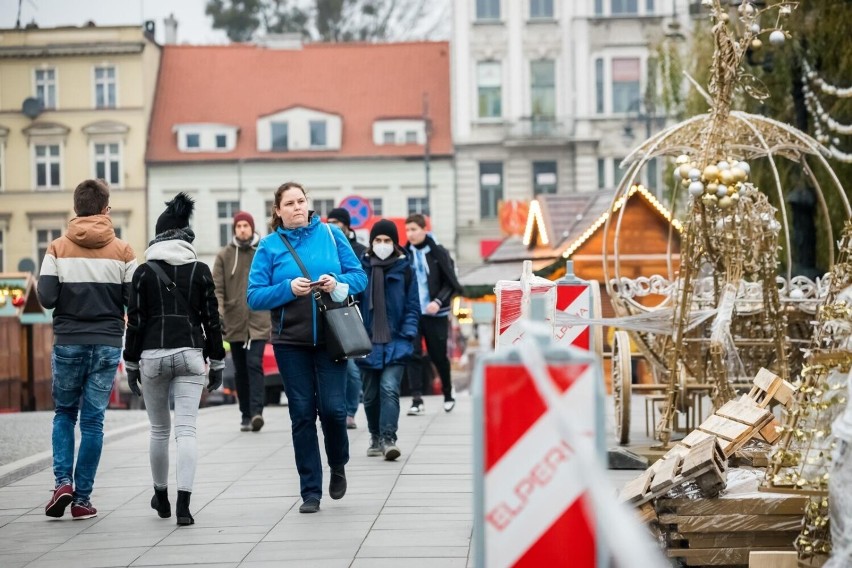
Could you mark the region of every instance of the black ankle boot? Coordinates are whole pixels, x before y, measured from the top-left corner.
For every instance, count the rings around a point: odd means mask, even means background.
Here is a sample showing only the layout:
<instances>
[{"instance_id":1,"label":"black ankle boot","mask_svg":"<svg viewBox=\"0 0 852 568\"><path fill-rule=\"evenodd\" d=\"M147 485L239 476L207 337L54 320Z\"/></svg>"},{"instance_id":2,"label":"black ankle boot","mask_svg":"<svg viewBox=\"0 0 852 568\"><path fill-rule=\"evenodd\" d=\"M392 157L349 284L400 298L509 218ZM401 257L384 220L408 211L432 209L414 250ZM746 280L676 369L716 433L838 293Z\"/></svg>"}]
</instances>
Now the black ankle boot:
<instances>
[{"instance_id":1,"label":"black ankle boot","mask_svg":"<svg viewBox=\"0 0 852 568\"><path fill-rule=\"evenodd\" d=\"M194 524L194 519L190 513L189 509L190 503L191 492L187 491L180 491L179 489L178 493L176 514L177 516L177 525L190 525Z\"/></svg>"},{"instance_id":2,"label":"black ankle boot","mask_svg":"<svg viewBox=\"0 0 852 568\"><path fill-rule=\"evenodd\" d=\"M340 499L345 495L347 488L347 483L344 466L337 467L332 467L331 471L329 489L329 494L331 498L336 500Z\"/></svg>"},{"instance_id":3,"label":"black ankle boot","mask_svg":"<svg viewBox=\"0 0 852 568\"><path fill-rule=\"evenodd\" d=\"M159 489L155 487L154 490L154 495L151 500L151 507L157 511L160 518L168 518L171 516L171 512L170 501L169 503L167 488Z\"/></svg>"}]
</instances>

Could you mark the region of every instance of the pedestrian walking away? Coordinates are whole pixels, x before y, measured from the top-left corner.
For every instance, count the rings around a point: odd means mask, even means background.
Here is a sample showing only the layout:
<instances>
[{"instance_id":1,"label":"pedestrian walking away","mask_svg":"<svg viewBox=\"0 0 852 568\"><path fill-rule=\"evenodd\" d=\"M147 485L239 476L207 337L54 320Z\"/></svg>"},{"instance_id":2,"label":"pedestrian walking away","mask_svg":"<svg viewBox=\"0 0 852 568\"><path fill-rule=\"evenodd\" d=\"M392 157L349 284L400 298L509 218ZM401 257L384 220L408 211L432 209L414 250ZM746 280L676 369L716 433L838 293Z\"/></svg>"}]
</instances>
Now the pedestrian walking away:
<instances>
[{"instance_id":1,"label":"pedestrian walking away","mask_svg":"<svg viewBox=\"0 0 852 568\"><path fill-rule=\"evenodd\" d=\"M346 417L347 429L357 429L357 424L355 418L361 397L362 391L362 381L361 372L354 360L347 360L347 376L345 385ZM327 214L327 223L338 226L347 238L357 258L361 258L368 248L356 240L354 231L350 228L351 216L345 208L334 208Z\"/></svg>"},{"instance_id":2,"label":"pedestrian walking away","mask_svg":"<svg viewBox=\"0 0 852 568\"><path fill-rule=\"evenodd\" d=\"M248 212L240 211L233 216L233 241L218 253L212 271L220 317L223 324L223 338L230 343L235 372L235 381L240 413L241 413L241 431L259 431L264 425L263 410L265 403L265 387L262 361L264 350L270 334L270 315L268 311L254 311L249 309L246 297L249 270L260 239L256 232L254 219Z\"/></svg>"},{"instance_id":3,"label":"pedestrian walking away","mask_svg":"<svg viewBox=\"0 0 852 568\"><path fill-rule=\"evenodd\" d=\"M75 216L69 223L65 235L51 242L42 261L36 292L43 307L53 310L52 394L55 408L52 435L54 490L44 512L49 517L62 517L69 504L73 519L86 519L98 515L90 500L103 445L103 422L120 356L125 327L124 317L132 277L137 266L134 252L128 244L117 238L109 214L109 188L103 180L86 180L78 185L73 195ZM75 463L75 428L79 415L81 439Z\"/></svg>"},{"instance_id":4,"label":"pedestrian walking away","mask_svg":"<svg viewBox=\"0 0 852 568\"><path fill-rule=\"evenodd\" d=\"M221 386L225 353L223 345L218 306L212 275L206 264L199 262L192 243L195 236L188 223L195 204L187 195L179 193L170 201L156 222L156 235L145 254L147 262L139 266L133 278L128 313L128 325L124 355L129 387L138 396L143 396L150 424L149 456L154 488L151 506L161 518L170 518L171 508L168 493L170 415L169 390L174 396L174 432L177 448L176 478L177 482L177 525L194 525L190 503L197 462L197 416L206 374L209 380L207 387L211 392ZM205 368L205 361L210 358L209 372Z\"/></svg>"},{"instance_id":5,"label":"pedestrian walking away","mask_svg":"<svg viewBox=\"0 0 852 568\"><path fill-rule=\"evenodd\" d=\"M367 287L359 296L363 312L364 322L373 345L372 352L364 359L358 360L357 364L361 367L364 386L364 406L370 434L370 444L367 451L368 456L383 455L388 462L397 459L401 453L397 443L397 434L400 409L399 399L401 382L405 364L413 352L412 342L417 335L420 305L417 283L404 249L400 248L397 227L390 221L383 219L374 224L370 233L370 250L360 258L368 277Z\"/></svg>"},{"instance_id":6,"label":"pedestrian walking away","mask_svg":"<svg viewBox=\"0 0 852 568\"><path fill-rule=\"evenodd\" d=\"M443 407L446 412L451 412L455 405L452 390L451 368L448 354L449 314L453 297L462 293L462 288L458 281L452 259L446 249L437 243L427 232L425 216L413 213L406 220L407 247L418 284L421 313L418 334L414 342L414 353L408 367L409 383L413 399L407 415L420 415L426 411L422 396L431 386L432 376L431 364L434 363L440 377L444 399ZM422 352L422 344L425 339L428 357Z\"/></svg>"},{"instance_id":7,"label":"pedestrian walking away","mask_svg":"<svg viewBox=\"0 0 852 568\"><path fill-rule=\"evenodd\" d=\"M367 278L347 239L337 227L322 223L317 215L308 209L306 190L298 183L288 181L276 190L271 221L272 233L261 239L250 270L247 298L251 310L271 310L272 326L271 340L288 399L296 464L300 479L300 491L303 501L299 512L316 513L321 506L323 473L316 426L317 414L322 427L327 461L330 469L329 495L334 499L343 498L347 488L345 466L349 459L349 445L346 425L345 392L346 361L335 361L325 349L324 324L313 293L327 295L337 303L364 290ZM300 261L311 277L305 277Z\"/></svg>"}]
</instances>

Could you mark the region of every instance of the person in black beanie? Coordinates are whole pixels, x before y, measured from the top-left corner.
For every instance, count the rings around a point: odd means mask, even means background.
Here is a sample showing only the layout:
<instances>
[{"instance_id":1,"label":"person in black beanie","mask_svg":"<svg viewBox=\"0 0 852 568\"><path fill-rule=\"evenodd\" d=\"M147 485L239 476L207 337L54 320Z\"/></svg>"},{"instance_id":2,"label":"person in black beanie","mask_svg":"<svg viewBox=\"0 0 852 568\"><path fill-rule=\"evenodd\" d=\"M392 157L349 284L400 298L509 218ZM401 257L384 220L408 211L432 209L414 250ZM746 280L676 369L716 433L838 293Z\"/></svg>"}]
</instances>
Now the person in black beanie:
<instances>
[{"instance_id":1,"label":"person in black beanie","mask_svg":"<svg viewBox=\"0 0 852 568\"><path fill-rule=\"evenodd\" d=\"M209 392L221 386L225 354L223 346L218 307L212 276L207 265L199 261L192 243L195 236L188 223L195 204L186 194L179 192L156 222L156 236L145 253L147 262L139 267L133 275L128 312L128 323L124 351L129 387L138 397L143 394L150 423L150 459L154 488L151 505L162 519L172 516L167 488L169 464L169 436L171 429L169 391L174 394L174 428L177 445L177 525L189 525L194 523L189 507L197 460L196 425L199 403L207 374ZM207 357L210 362L209 371L205 370Z\"/></svg>"},{"instance_id":2,"label":"person in black beanie","mask_svg":"<svg viewBox=\"0 0 852 568\"><path fill-rule=\"evenodd\" d=\"M360 371L353 358L347 361L347 375L345 387L346 423L348 429L357 429L355 418L362 392L362 379ZM351 222L350 212L343 208L334 208L327 214L327 222L337 226L348 239L355 255L360 259L368 249L356 240L355 235L350 226Z\"/></svg>"},{"instance_id":3,"label":"person in black beanie","mask_svg":"<svg viewBox=\"0 0 852 568\"><path fill-rule=\"evenodd\" d=\"M404 249L400 248L397 227L390 221L382 219L373 226L370 233L370 248L361 258L362 265L368 276L367 288L359 296L363 312L364 324L372 340L373 350L366 358L356 361L362 372L364 395L364 406L371 438L367 456L383 455L388 462L397 459L401 453L397 445L397 433L400 410L399 400L401 381L407 361L414 351L412 341L417 335L420 306L417 282Z\"/></svg>"}]
</instances>

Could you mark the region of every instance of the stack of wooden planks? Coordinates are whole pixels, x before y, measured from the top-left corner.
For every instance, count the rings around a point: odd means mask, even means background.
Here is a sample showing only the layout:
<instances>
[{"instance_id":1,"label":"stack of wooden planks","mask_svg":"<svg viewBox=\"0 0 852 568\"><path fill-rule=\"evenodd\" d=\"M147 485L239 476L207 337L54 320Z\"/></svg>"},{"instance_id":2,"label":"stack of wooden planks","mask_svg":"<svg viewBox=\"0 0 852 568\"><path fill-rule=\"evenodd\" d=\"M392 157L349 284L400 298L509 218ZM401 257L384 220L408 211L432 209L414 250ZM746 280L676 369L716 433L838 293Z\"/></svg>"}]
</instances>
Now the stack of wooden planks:
<instances>
[{"instance_id":1,"label":"stack of wooden planks","mask_svg":"<svg viewBox=\"0 0 852 568\"><path fill-rule=\"evenodd\" d=\"M799 533L808 497L787 494L755 493L728 494L711 499L658 499L655 504L661 531L666 541L667 555L671 558L680 558L688 566L749 566L749 551L792 551L794 541Z\"/></svg>"}]
</instances>

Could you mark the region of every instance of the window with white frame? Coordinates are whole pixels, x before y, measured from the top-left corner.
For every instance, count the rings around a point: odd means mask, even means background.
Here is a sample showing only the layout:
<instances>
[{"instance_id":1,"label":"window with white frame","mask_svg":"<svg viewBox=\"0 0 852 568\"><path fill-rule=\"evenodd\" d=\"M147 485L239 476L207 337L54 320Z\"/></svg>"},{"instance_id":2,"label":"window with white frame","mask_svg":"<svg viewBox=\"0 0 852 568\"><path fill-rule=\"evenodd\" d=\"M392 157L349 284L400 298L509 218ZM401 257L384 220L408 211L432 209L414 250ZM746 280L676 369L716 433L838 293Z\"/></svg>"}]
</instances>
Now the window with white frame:
<instances>
[{"instance_id":1,"label":"window with white frame","mask_svg":"<svg viewBox=\"0 0 852 568\"><path fill-rule=\"evenodd\" d=\"M502 81L501 66L500 62L492 61L482 61L477 64L477 81L478 115L481 118L500 118L502 115Z\"/></svg>"},{"instance_id":2,"label":"window with white frame","mask_svg":"<svg viewBox=\"0 0 852 568\"><path fill-rule=\"evenodd\" d=\"M429 213L428 202L426 197L407 197L407 214L410 215L415 214L419 214L428 215Z\"/></svg>"},{"instance_id":3,"label":"window with white frame","mask_svg":"<svg viewBox=\"0 0 852 568\"><path fill-rule=\"evenodd\" d=\"M597 158L597 185L599 189L603 189L607 187L606 172L606 158Z\"/></svg>"},{"instance_id":4,"label":"window with white frame","mask_svg":"<svg viewBox=\"0 0 852 568\"><path fill-rule=\"evenodd\" d=\"M624 113L637 108L641 94L640 80L641 74L641 63L639 58L613 58L611 62L611 81L612 103L612 113Z\"/></svg>"},{"instance_id":5,"label":"window with white frame","mask_svg":"<svg viewBox=\"0 0 852 568\"><path fill-rule=\"evenodd\" d=\"M35 97L41 101L45 109L56 109L56 73L55 69L50 68L46 69L35 69Z\"/></svg>"},{"instance_id":6,"label":"window with white frame","mask_svg":"<svg viewBox=\"0 0 852 568\"><path fill-rule=\"evenodd\" d=\"M532 163L533 175L533 192L534 196L541 194L555 194L557 191L557 165L556 161L536 161Z\"/></svg>"},{"instance_id":7,"label":"window with white frame","mask_svg":"<svg viewBox=\"0 0 852 568\"><path fill-rule=\"evenodd\" d=\"M638 0L595 0L595 16L604 16L608 15L615 16L629 16L641 14ZM644 14L654 14L654 0L645 0L644 9Z\"/></svg>"},{"instance_id":8,"label":"window with white frame","mask_svg":"<svg viewBox=\"0 0 852 568\"><path fill-rule=\"evenodd\" d=\"M5 249L4 245L5 231L4 227L0 226L0 272L5 272Z\"/></svg>"},{"instance_id":9,"label":"window with white frame","mask_svg":"<svg viewBox=\"0 0 852 568\"><path fill-rule=\"evenodd\" d=\"M327 145L326 126L326 121L322 120L309 120L310 140L310 147L324 147Z\"/></svg>"},{"instance_id":10,"label":"window with white frame","mask_svg":"<svg viewBox=\"0 0 852 568\"><path fill-rule=\"evenodd\" d=\"M200 135L197 133L187 133L185 136L185 144L186 148L191 148L195 149L200 148Z\"/></svg>"},{"instance_id":11,"label":"window with white frame","mask_svg":"<svg viewBox=\"0 0 852 568\"><path fill-rule=\"evenodd\" d=\"M215 145L217 149L227 149L227 134L215 134Z\"/></svg>"},{"instance_id":12,"label":"window with white frame","mask_svg":"<svg viewBox=\"0 0 852 568\"><path fill-rule=\"evenodd\" d=\"M116 101L116 70L114 66L99 66L94 69L95 81L95 104L96 108L115 108L117 104Z\"/></svg>"},{"instance_id":13,"label":"window with white frame","mask_svg":"<svg viewBox=\"0 0 852 568\"><path fill-rule=\"evenodd\" d=\"M116 141L115 143L94 143L95 177L103 179L113 186L117 187L121 185L121 170L120 145Z\"/></svg>"},{"instance_id":14,"label":"window with white frame","mask_svg":"<svg viewBox=\"0 0 852 568\"><path fill-rule=\"evenodd\" d=\"M476 21L500 21L500 0L476 0Z\"/></svg>"},{"instance_id":15,"label":"window with white frame","mask_svg":"<svg viewBox=\"0 0 852 568\"><path fill-rule=\"evenodd\" d=\"M270 122L271 142L271 151L287 151L289 144L289 130L287 122Z\"/></svg>"},{"instance_id":16,"label":"window with white frame","mask_svg":"<svg viewBox=\"0 0 852 568\"><path fill-rule=\"evenodd\" d=\"M62 235L63 229L59 227L57 228L41 228L36 230L36 274L40 269L40 265L46 254L51 242L57 239Z\"/></svg>"},{"instance_id":17,"label":"window with white frame","mask_svg":"<svg viewBox=\"0 0 852 568\"><path fill-rule=\"evenodd\" d=\"M479 167L480 203L480 214L482 219L493 219L497 217L499 204L503 197L503 162L480 162Z\"/></svg>"},{"instance_id":18,"label":"window with white frame","mask_svg":"<svg viewBox=\"0 0 852 568\"><path fill-rule=\"evenodd\" d=\"M0 191L4 190L4 179L5 169L4 154L5 142L4 144L5 139L2 137L0 137Z\"/></svg>"},{"instance_id":19,"label":"window with white frame","mask_svg":"<svg viewBox=\"0 0 852 568\"><path fill-rule=\"evenodd\" d=\"M369 200L374 216L382 217L383 213L383 202L382 198L370 198Z\"/></svg>"},{"instance_id":20,"label":"window with white frame","mask_svg":"<svg viewBox=\"0 0 852 568\"><path fill-rule=\"evenodd\" d=\"M61 183L61 167L60 144L36 144L34 147L35 178L37 188L44 189L60 188Z\"/></svg>"},{"instance_id":21,"label":"window with white frame","mask_svg":"<svg viewBox=\"0 0 852 568\"><path fill-rule=\"evenodd\" d=\"M596 113L601 114L605 112L605 88L604 65L604 60L601 58L595 58L595 109Z\"/></svg>"},{"instance_id":22,"label":"window with white frame","mask_svg":"<svg viewBox=\"0 0 852 568\"><path fill-rule=\"evenodd\" d=\"M405 134L405 143L408 144L417 144L418 140L417 139L417 132L415 131L406 131Z\"/></svg>"},{"instance_id":23,"label":"window with white frame","mask_svg":"<svg viewBox=\"0 0 852 568\"><path fill-rule=\"evenodd\" d=\"M327 217L331 210L335 208L335 201L332 199L312 199L312 205L313 209L316 214L323 218Z\"/></svg>"},{"instance_id":24,"label":"window with white frame","mask_svg":"<svg viewBox=\"0 0 852 568\"><path fill-rule=\"evenodd\" d=\"M396 143L396 133L393 131L385 131L382 136L383 144L387 144L392 145Z\"/></svg>"},{"instance_id":25,"label":"window with white frame","mask_svg":"<svg viewBox=\"0 0 852 568\"><path fill-rule=\"evenodd\" d=\"M555 69L554 60L543 59L543 60L532 61L530 65L531 75L531 114L533 118L553 118L556 114Z\"/></svg>"},{"instance_id":26,"label":"window with white frame","mask_svg":"<svg viewBox=\"0 0 852 568\"><path fill-rule=\"evenodd\" d=\"M530 19L551 19L554 17L553 6L553 0L530 0Z\"/></svg>"},{"instance_id":27,"label":"window with white frame","mask_svg":"<svg viewBox=\"0 0 852 568\"><path fill-rule=\"evenodd\" d=\"M219 228L219 234L220 246L224 247L231 242L233 234L233 217L239 210L239 201L217 201L217 217Z\"/></svg>"},{"instance_id":28,"label":"window with white frame","mask_svg":"<svg viewBox=\"0 0 852 568\"><path fill-rule=\"evenodd\" d=\"M624 158L622 157L613 158L613 180L612 187L617 187L627 170L622 168L620 166Z\"/></svg>"}]
</instances>

